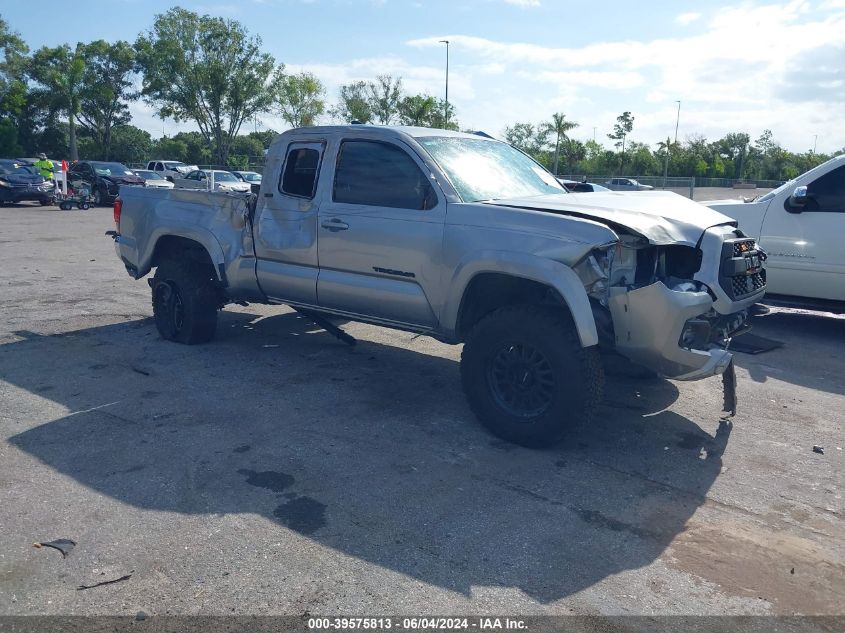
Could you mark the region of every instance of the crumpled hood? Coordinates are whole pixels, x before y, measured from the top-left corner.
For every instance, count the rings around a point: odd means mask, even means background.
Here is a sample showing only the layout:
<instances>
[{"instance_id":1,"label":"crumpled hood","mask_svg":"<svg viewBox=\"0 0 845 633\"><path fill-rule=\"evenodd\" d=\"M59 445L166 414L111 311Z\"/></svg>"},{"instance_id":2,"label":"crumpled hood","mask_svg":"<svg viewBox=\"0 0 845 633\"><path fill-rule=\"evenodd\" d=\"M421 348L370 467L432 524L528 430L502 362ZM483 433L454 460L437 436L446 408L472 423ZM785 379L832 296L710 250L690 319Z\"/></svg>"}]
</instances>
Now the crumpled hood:
<instances>
[{"instance_id":1,"label":"crumpled hood","mask_svg":"<svg viewBox=\"0 0 845 633\"><path fill-rule=\"evenodd\" d=\"M144 180L137 176L122 176L112 175L110 176L102 176L103 180L111 181L117 184L144 184Z\"/></svg>"},{"instance_id":2,"label":"crumpled hood","mask_svg":"<svg viewBox=\"0 0 845 633\"><path fill-rule=\"evenodd\" d=\"M656 191L636 192L604 192L557 194L520 198L502 199L486 202L500 206L522 208L587 218L611 225L623 226L657 244L683 244L695 246L705 230L713 226L727 224L736 226L736 222L727 216L672 192Z\"/></svg>"}]
</instances>

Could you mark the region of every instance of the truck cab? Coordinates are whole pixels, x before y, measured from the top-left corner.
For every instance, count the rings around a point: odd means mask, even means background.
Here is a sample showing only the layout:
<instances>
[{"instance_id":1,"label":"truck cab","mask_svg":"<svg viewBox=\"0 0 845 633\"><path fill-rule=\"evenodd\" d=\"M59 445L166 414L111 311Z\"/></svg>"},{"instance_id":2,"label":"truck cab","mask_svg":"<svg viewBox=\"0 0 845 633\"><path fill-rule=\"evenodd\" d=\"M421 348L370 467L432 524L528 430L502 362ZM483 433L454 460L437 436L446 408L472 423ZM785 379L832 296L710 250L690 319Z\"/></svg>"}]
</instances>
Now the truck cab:
<instances>
[{"instance_id":1,"label":"truck cab","mask_svg":"<svg viewBox=\"0 0 845 633\"><path fill-rule=\"evenodd\" d=\"M845 311L845 253L840 242L841 237L845 232L845 154L834 158L769 192L748 202L738 200L708 201L707 206L737 220L739 227L747 234L755 238L768 255L768 298Z\"/></svg>"}]
</instances>

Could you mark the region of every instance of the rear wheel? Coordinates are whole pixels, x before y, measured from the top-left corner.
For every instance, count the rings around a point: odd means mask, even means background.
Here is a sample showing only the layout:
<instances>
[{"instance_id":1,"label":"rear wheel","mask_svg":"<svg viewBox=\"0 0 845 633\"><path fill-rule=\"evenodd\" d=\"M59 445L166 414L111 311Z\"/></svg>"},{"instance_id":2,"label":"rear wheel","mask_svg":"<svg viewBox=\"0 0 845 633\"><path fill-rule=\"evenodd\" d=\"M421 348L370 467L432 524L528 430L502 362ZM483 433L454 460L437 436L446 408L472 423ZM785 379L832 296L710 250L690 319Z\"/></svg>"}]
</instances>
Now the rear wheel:
<instances>
[{"instance_id":1,"label":"rear wheel","mask_svg":"<svg viewBox=\"0 0 845 633\"><path fill-rule=\"evenodd\" d=\"M477 323L466 340L461 359L462 384L470 406L477 417L492 433L506 440L529 447L550 446L562 440L569 428L578 423L589 422L600 400L603 383L603 372L597 348L582 349L570 320L559 310L550 307L521 305L500 308Z\"/></svg>"},{"instance_id":2,"label":"rear wheel","mask_svg":"<svg viewBox=\"0 0 845 633\"><path fill-rule=\"evenodd\" d=\"M214 337L216 326L219 296L211 267L190 261L165 260L157 267L152 286L152 299L155 322L158 330L163 338L189 345L207 342Z\"/></svg>"}]
</instances>

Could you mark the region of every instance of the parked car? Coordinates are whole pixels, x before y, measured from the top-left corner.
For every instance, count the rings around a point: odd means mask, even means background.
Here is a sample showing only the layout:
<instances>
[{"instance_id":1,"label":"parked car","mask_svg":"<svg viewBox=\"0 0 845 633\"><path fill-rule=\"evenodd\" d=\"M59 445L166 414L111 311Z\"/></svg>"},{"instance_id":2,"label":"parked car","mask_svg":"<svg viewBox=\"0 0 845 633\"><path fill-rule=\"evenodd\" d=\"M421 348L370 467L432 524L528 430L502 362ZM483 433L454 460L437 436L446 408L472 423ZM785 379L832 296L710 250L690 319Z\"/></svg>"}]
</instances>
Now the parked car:
<instances>
[{"instance_id":1,"label":"parked car","mask_svg":"<svg viewBox=\"0 0 845 633\"><path fill-rule=\"evenodd\" d=\"M605 186L609 189L615 191L640 191L653 190L652 186L639 183L637 180L629 178L613 178L605 183Z\"/></svg>"},{"instance_id":2,"label":"parked car","mask_svg":"<svg viewBox=\"0 0 845 633\"><path fill-rule=\"evenodd\" d=\"M195 165L189 165L180 161L156 160L152 160L147 163L146 169L158 173L167 180L172 182L175 178L182 178L191 172L199 168Z\"/></svg>"},{"instance_id":3,"label":"parked car","mask_svg":"<svg viewBox=\"0 0 845 633\"><path fill-rule=\"evenodd\" d=\"M780 303L799 304L845 313L845 250L842 246L842 237L845 233L845 155L840 155L814 168L764 195L746 202L740 199L705 202L707 206L737 220L740 228L747 234L755 238L768 254L767 267L769 289L766 298Z\"/></svg>"},{"instance_id":4,"label":"parked car","mask_svg":"<svg viewBox=\"0 0 845 633\"><path fill-rule=\"evenodd\" d=\"M576 193L585 192L607 192L611 190L601 185L582 181L573 181L561 179L558 179L565 188L570 192Z\"/></svg>"},{"instance_id":5,"label":"parked car","mask_svg":"<svg viewBox=\"0 0 845 633\"><path fill-rule=\"evenodd\" d=\"M139 280L156 268L151 285L154 320L162 338L190 345L213 339L220 307L235 302L288 304L346 342L352 338L324 317L339 317L431 336L446 343L463 344L460 374L471 409L494 434L529 447L559 442L573 425L590 420L598 407L603 376L601 348L668 377L693 381L733 370L729 339L745 329L746 309L764 295L765 285L759 285L762 255L730 218L670 192L641 196L568 194L551 173L506 143L469 134L426 128L351 125L301 128L283 133L272 143L267 163L268 181L259 196L127 188L114 207L116 252L129 275ZM726 403L734 400L731 380L726 380Z\"/></svg>"},{"instance_id":6,"label":"parked car","mask_svg":"<svg viewBox=\"0 0 845 633\"><path fill-rule=\"evenodd\" d=\"M148 187L168 189L174 188L174 183L167 180L158 172L147 170L133 170L136 175L144 179L144 186Z\"/></svg>"},{"instance_id":7,"label":"parked car","mask_svg":"<svg viewBox=\"0 0 845 633\"><path fill-rule=\"evenodd\" d=\"M251 185L251 191L256 194L259 193L262 180L262 175L253 171L231 171L238 179Z\"/></svg>"},{"instance_id":8,"label":"parked car","mask_svg":"<svg viewBox=\"0 0 845 633\"><path fill-rule=\"evenodd\" d=\"M100 161L80 161L71 165L68 171L68 185L75 190L87 189L92 197L93 205L111 204L117 196L122 185L144 185L144 180L134 174L132 170L121 163Z\"/></svg>"},{"instance_id":9,"label":"parked car","mask_svg":"<svg viewBox=\"0 0 845 633\"><path fill-rule=\"evenodd\" d=\"M228 171L220 170L195 170L184 177L174 179L174 183L177 187L195 189L208 189L213 176L214 191L233 192L251 192L251 187L250 183L239 180L234 174Z\"/></svg>"},{"instance_id":10,"label":"parked car","mask_svg":"<svg viewBox=\"0 0 845 633\"><path fill-rule=\"evenodd\" d=\"M0 204L15 203L26 201L38 201L43 207L53 203L55 196L55 187L53 182L44 179L35 167L17 160L1 159L0 164Z\"/></svg>"}]
</instances>

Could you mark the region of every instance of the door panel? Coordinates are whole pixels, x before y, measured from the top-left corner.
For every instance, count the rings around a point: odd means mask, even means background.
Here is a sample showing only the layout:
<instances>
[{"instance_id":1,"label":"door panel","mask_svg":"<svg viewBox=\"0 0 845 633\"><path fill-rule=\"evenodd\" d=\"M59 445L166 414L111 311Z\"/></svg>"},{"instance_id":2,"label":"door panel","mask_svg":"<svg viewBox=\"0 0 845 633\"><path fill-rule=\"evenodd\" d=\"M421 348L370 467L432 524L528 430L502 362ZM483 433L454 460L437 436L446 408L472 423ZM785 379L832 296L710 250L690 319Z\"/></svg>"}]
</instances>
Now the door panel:
<instances>
[{"instance_id":1,"label":"door panel","mask_svg":"<svg viewBox=\"0 0 845 633\"><path fill-rule=\"evenodd\" d=\"M318 284L319 306L427 328L436 326L437 321L429 300L439 285L439 258L442 247L446 202L417 156L406 146L365 140L348 140L341 143L338 153L334 183L319 209L319 244L320 274Z\"/></svg>"},{"instance_id":2,"label":"door panel","mask_svg":"<svg viewBox=\"0 0 845 633\"><path fill-rule=\"evenodd\" d=\"M255 241L258 280L264 292L273 299L317 305L318 256L317 247L317 221L319 204L316 184L325 144L320 142L291 142L283 155L270 160L264 170L269 178L278 181L262 188L255 224Z\"/></svg>"},{"instance_id":3,"label":"door panel","mask_svg":"<svg viewBox=\"0 0 845 633\"><path fill-rule=\"evenodd\" d=\"M818 178L807 186L811 201L801 213L790 213L788 199L792 191L786 191L771 202L763 225L760 244L768 252L768 293L834 300L845 300L845 263L838 237L845 234L845 167L840 167Z\"/></svg>"}]
</instances>

